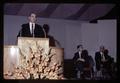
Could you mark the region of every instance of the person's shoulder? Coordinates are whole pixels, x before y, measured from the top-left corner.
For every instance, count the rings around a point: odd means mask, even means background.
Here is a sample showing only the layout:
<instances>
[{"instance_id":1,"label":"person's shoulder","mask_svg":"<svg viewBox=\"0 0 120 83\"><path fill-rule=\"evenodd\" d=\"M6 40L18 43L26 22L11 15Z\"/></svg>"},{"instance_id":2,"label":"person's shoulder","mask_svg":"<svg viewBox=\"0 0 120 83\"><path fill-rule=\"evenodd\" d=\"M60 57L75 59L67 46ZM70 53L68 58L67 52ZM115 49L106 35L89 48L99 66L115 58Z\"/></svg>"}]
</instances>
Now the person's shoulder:
<instances>
[{"instance_id":1,"label":"person's shoulder","mask_svg":"<svg viewBox=\"0 0 120 83\"><path fill-rule=\"evenodd\" d=\"M108 56L107 54L108 58L112 58L109 54Z\"/></svg>"},{"instance_id":2,"label":"person's shoulder","mask_svg":"<svg viewBox=\"0 0 120 83\"><path fill-rule=\"evenodd\" d=\"M73 53L76 55L79 53L77 52Z\"/></svg>"},{"instance_id":3,"label":"person's shoulder","mask_svg":"<svg viewBox=\"0 0 120 83\"><path fill-rule=\"evenodd\" d=\"M100 54L100 52L98 50L95 54L95 56L101 55Z\"/></svg>"},{"instance_id":4,"label":"person's shoulder","mask_svg":"<svg viewBox=\"0 0 120 83\"><path fill-rule=\"evenodd\" d=\"M42 26L38 24L34 24L36 25L35 26L40 27Z\"/></svg>"}]
</instances>

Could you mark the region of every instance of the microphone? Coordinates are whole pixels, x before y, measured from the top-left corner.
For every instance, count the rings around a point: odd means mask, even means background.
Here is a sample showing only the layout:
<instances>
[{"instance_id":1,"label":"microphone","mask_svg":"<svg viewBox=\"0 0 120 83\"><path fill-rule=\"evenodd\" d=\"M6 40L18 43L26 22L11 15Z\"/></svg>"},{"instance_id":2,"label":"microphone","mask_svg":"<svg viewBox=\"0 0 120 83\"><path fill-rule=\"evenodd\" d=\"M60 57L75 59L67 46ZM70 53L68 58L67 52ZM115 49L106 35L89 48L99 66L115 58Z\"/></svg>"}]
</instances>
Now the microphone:
<instances>
[{"instance_id":1,"label":"microphone","mask_svg":"<svg viewBox=\"0 0 120 83\"><path fill-rule=\"evenodd\" d=\"M20 29L19 34L18 33L17 37L22 37L22 29Z\"/></svg>"},{"instance_id":2,"label":"microphone","mask_svg":"<svg viewBox=\"0 0 120 83\"><path fill-rule=\"evenodd\" d=\"M46 39L46 32L44 28L42 26L42 28Z\"/></svg>"},{"instance_id":3,"label":"microphone","mask_svg":"<svg viewBox=\"0 0 120 83\"><path fill-rule=\"evenodd\" d=\"M20 31L20 37L22 37L22 28Z\"/></svg>"},{"instance_id":4,"label":"microphone","mask_svg":"<svg viewBox=\"0 0 120 83\"><path fill-rule=\"evenodd\" d=\"M42 28L44 32L45 38L48 36L49 29L49 25L48 24L44 24Z\"/></svg>"},{"instance_id":5,"label":"microphone","mask_svg":"<svg viewBox=\"0 0 120 83\"><path fill-rule=\"evenodd\" d=\"M61 45L59 41L55 39L55 41L60 48L61 46Z\"/></svg>"}]
</instances>

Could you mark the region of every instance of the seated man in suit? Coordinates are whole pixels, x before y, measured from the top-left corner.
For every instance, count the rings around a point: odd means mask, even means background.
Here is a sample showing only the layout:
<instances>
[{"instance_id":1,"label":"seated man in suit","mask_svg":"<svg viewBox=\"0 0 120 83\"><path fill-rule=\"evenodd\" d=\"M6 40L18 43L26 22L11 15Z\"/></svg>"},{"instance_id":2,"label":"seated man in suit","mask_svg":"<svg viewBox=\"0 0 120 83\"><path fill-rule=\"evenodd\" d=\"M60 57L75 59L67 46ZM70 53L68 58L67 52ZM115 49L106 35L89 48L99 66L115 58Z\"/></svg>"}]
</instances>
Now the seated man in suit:
<instances>
[{"instance_id":1,"label":"seated man in suit","mask_svg":"<svg viewBox=\"0 0 120 83\"><path fill-rule=\"evenodd\" d=\"M111 68L110 64L111 66L111 58L108 54L108 50L107 49L106 50L104 46L100 46L100 51L95 53L96 69L98 74L101 70L102 74L102 77L106 75L106 73L108 73Z\"/></svg>"},{"instance_id":2,"label":"seated man in suit","mask_svg":"<svg viewBox=\"0 0 120 83\"><path fill-rule=\"evenodd\" d=\"M75 71L77 69L76 73L78 73L79 70L81 75L83 72L83 64L85 61L82 55L83 47L82 45L78 45L77 47L77 51L74 55L73 59L74 67Z\"/></svg>"},{"instance_id":3,"label":"seated man in suit","mask_svg":"<svg viewBox=\"0 0 120 83\"><path fill-rule=\"evenodd\" d=\"M105 58L106 59L102 60L102 66L103 64L102 68L103 67L105 71L103 73L105 76L106 74L108 78L111 78L113 77L111 76L112 74L111 70L112 72L112 57L108 54L109 52L106 48L104 51L105 57ZM108 76L109 76L110 77L108 77Z\"/></svg>"},{"instance_id":4,"label":"seated man in suit","mask_svg":"<svg viewBox=\"0 0 120 83\"><path fill-rule=\"evenodd\" d=\"M96 68L97 72L98 71L100 70L102 61L104 61L105 57L104 59L104 53L105 47L104 46L100 46L100 51L96 52L95 55ZM103 57L103 58L102 59L102 57Z\"/></svg>"},{"instance_id":5,"label":"seated man in suit","mask_svg":"<svg viewBox=\"0 0 120 83\"><path fill-rule=\"evenodd\" d=\"M87 49L83 50L81 55L84 60L83 67L83 72L82 77L85 78L92 78L90 77L94 75L93 65L94 67L94 62L92 56L89 55L87 50L85 50Z\"/></svg>"},{"instance_id":6,"label":"seated man in suit","mask_svg":"<svg viewBox=\"0 0 120 83\"><path fill-rule=\"evenodd\" d=\"M28 16L29 22L29 23L24 24L23 23L22 28L17 36L18 37L45 37L45 31L44 30L40 25L36 24L36 19L37 21L36 14L34 13L30 13L29 18Z\"/></svg>"}]
</instances>

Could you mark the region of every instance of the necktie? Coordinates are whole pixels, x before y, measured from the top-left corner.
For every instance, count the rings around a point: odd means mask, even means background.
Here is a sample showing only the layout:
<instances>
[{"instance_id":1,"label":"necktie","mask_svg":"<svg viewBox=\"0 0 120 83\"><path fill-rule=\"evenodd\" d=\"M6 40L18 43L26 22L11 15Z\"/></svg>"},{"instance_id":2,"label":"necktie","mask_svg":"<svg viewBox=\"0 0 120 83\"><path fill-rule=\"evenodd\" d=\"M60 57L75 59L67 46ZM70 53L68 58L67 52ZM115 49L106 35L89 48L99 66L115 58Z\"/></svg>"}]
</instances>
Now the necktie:
<instances>
[{"instance_id":1,"label":"necktie","mask_svg":"<svg viewBox=\"0 0 120 83\"><path fill-rule=\"evenodd\" d=\"M34 38L34 32L33 23L32 26L32 35Z\"/></svg>"}]
</instances>

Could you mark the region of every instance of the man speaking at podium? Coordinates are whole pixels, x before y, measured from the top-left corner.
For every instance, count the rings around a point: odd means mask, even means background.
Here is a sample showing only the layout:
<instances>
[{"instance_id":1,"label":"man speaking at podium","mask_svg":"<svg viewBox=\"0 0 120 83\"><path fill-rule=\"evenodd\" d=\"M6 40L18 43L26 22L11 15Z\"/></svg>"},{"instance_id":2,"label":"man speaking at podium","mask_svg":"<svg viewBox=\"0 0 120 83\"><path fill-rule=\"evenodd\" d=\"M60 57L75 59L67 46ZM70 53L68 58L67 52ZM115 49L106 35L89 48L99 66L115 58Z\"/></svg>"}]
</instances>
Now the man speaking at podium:
<instances>
[{"instance_id":1,"label":"man speaking at podium","mask_svg":"<svg viewBox=\"0 0 120 83\"><path fill-rule=\"evenodd\" d=\"M23 24L22 23L22 28L19 32L17 36L18 37L38 37L42 38L45 37L45 30L39 25L35 23L37 19L36 16L36 14L34 13L30 13L29 18L28 16L29 23Z\"/></svg>"}]
</instances>

